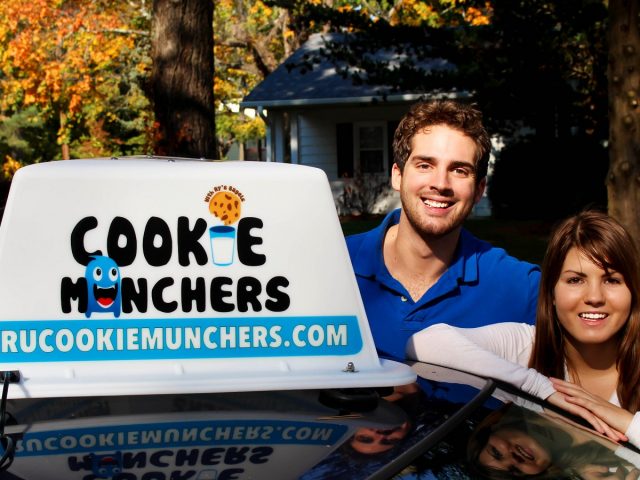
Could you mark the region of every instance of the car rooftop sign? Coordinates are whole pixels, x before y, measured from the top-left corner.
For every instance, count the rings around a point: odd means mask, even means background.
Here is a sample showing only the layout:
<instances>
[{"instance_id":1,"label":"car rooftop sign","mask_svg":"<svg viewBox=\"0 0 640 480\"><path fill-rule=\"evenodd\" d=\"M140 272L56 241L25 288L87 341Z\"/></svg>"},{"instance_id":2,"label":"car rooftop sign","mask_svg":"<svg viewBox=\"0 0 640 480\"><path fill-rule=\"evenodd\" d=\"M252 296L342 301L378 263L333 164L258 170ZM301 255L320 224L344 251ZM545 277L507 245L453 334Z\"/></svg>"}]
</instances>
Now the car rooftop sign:
<instances>
[{"instance_id":1,"label":"car rooftop sign","mask_svg":"<svg viewBox=\"0 0 640 480\"><path fill-rule=\"evenodd\" d=\"M9 398L108 394L202 392L404 385L416 379L409 367L377 357L326 177L322 170L295 165L249 162L215 162L161 158L125 158L51 162L25 167L14 178L0 230L0 371L19 371L20 382L10 389Z\"/></svg>"}]
</instances>

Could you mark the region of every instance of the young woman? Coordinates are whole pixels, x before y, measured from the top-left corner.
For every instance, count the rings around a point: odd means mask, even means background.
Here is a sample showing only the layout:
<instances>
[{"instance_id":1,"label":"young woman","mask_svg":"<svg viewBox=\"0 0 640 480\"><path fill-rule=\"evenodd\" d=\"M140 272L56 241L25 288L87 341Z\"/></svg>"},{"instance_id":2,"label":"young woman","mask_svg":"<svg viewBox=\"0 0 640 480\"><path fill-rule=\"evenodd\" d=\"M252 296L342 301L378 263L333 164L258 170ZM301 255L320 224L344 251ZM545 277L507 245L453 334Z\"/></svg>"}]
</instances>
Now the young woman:
<instances>
[{"instance_id":1,"label":"young woman","mask_svg":"<svg viewBox=\"0 0 640 480\"><path fill-rule=\"evenodd\" d=\"M558 425L536 413L509 402L499 409L492 412L478 424L469 437L467 448L467 464L475 477L497 480L519 477L534 477L540 479L556 479L565 478L564 472L567 465L560 462L563 453L574 447L573 437Z\"/></svg>"},{"instance_id":2,"label":"young woman","mask_svg":"<svg viewBox=\"0 0 640 480\"><path fill-rule=\"evenodd\" d=\"M502 323L471 329L461 329L442 324L435 325L415 334L407 344L407 354L409 358L459 369L511 383L523 390L564 408L586 419L600 432L615 440L626 440L640 447L640 400L640 262L633 240L620 224L603 213L590 211L579 214L564 221L553 233L543 263L535 327L518 323Z\"/></svg>"},{"instance_id":3,"label":"young woman","mask_svg":"<svg viewBox=\"0 0 640 480\"><path fill-rule=\"evenodd\" d=\"M597 479L638 480L640 473L637 467L638 455L628 449L620 449L606 439L586 434L583 428L542 411L536 412L508 402L499 409L492 412L479 423L469 437L467 448L467 466L477 477L495 480L522 477L541 479L593 480Z\"/></svg>"}]
</instances>

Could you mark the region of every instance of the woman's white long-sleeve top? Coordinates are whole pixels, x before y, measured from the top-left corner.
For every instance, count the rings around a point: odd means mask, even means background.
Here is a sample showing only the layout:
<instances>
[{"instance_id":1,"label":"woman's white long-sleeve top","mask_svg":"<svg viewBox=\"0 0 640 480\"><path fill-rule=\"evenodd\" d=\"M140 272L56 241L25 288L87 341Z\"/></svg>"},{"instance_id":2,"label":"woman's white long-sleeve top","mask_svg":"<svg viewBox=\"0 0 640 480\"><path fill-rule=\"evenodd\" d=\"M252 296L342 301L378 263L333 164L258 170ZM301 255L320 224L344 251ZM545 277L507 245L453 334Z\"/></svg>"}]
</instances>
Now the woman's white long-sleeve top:
<instances>
[{"instance_id":1,"label":"woman's white long-sleeve top","mask_svg":"<svg viewBox=\"0 0 640 480\"><path fill-rule=\"evenodd\" d=\"M544 400L555 391L550 380L535 370L527 367L531 353L536 328L530 324L508 322L495 324L476 328L458 328L445 324L436 324L413 335L407 345L407 356L413 359L457 369L481 376L504 381Z\"/></svg>"},{"instance_id":2,"label":"woman's white long-sleeve top","mask_svg":"<svg viewBox=\"0 0 640 480\"><path fill-rule=\"evenodd\" d=\"M532 350L535 333L535 327L530 324L506 322L475 328L458 328L445 324L436 324L413 335L408 342L406 352L408 358L456 369L477 375L507 382L526 392L544 400L556 391L548 378L535 370L527 367ZM631 444L640 445L640 412L637 411L626 433ZM616 406L621 406L616 391L609 401Z\"/></svg>"}]
</instances>

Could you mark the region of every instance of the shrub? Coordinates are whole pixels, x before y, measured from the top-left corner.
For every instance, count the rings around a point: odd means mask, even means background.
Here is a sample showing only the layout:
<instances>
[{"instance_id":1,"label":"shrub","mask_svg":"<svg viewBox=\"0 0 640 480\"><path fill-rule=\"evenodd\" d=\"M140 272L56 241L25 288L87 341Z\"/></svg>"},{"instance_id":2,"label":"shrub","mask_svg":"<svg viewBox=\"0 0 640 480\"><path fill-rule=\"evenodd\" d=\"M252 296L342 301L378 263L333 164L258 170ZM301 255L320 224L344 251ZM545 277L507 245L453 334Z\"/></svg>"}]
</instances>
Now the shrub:
<instances>
[{"instance_id":1,"label":"shrub","mask_svg":"<svg viewBox=\"0 0 640 480\"><path fill-rule=\"evenodd\" d=\"M392 197L394 192L390 184L389 175L385 174L364 174L357 172L353 179L344 179L344 187L342 192L336 200L339 215L373 215L382 213L386 213L386 202Z\"/></svg>"}]
</instances>

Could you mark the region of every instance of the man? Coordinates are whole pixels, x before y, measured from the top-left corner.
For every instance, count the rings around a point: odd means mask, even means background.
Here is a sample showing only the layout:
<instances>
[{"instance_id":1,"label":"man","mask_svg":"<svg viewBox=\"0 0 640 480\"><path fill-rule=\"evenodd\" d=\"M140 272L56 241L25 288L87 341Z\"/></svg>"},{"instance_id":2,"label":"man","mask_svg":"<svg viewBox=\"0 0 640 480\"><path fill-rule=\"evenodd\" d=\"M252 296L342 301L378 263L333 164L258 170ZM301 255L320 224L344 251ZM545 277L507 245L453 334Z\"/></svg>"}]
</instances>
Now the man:
<instances>
[{"instance_id":1,"label":"man","mask_svg":"<svg viewBox=\"0 0 640 480\"><path fill-rule=\"evenodd\" d=\"M534 323L540 270L537 266L510 257L504 251L478 239L462 228L462 224L484 193L491 144L488 135L482 124L481 113L471 106L446 100L415 104L401 121L394 135L394 163L391 174L392 187L400 193L402 208L390 213L378 227L368 232L347 237L347 243L375 343L381 356L403 360L407 340L414 333L435 323L446 323L462 327L471 327L506 321Z\"/></svg>"}]
</instances>

